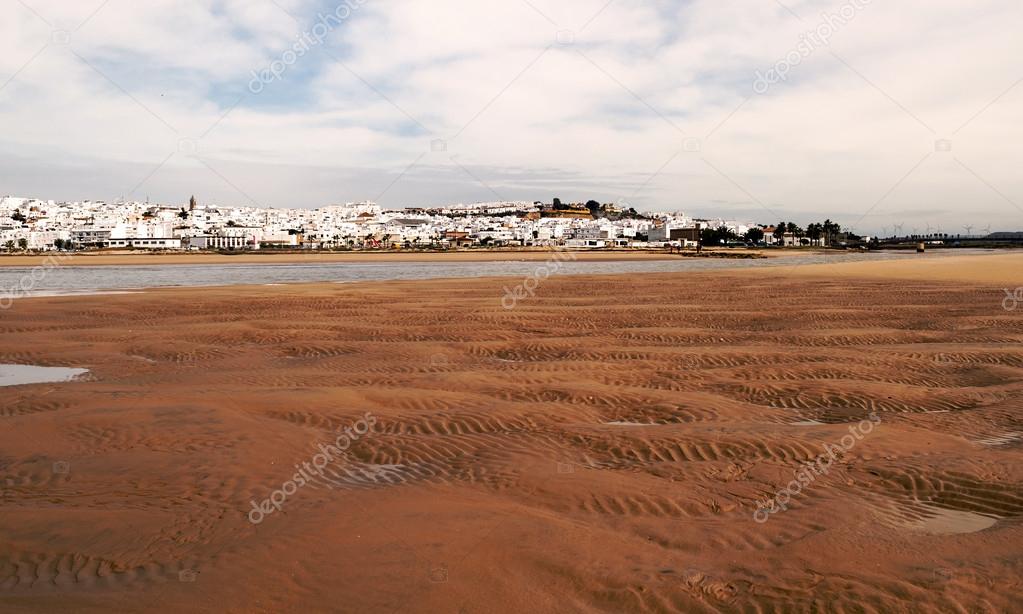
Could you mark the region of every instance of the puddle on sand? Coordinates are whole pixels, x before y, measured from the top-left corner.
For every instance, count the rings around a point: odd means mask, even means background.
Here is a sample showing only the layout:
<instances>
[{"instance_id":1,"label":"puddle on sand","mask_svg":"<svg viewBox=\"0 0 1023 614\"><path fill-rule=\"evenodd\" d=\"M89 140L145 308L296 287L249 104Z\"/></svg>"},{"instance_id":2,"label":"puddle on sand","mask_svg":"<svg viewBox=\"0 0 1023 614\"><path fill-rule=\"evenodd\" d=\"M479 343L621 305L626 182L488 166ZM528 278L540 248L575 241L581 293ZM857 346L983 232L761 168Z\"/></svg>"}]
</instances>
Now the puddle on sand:
<instances>
[{"instance_id":1,"label":"puddle on sand","mask_svg":"<svg viewBox=\"0 0 1023 614\"><path fill-rule=\"evenodd\" d=\"M126 289L124 290L44 290L24 292L18 297L7 295L12 298L33 298L56 297L83 296L129 295L130 294L139 294L142 292Z\"/></svg>"},{"instance_id":2,"label":"puddle on sand","mask_svg":"<svg viewBox=\"0 0 1023 614\"><path fill-rule=\"evenodd\" d=\"M56 367L43 367L27 365L7 364L0 364L0 387L43 383L66 382L86 373L87 369Z\"/></svg>"},{"instance_id":3,"label":"puddle on sand","mask_svg":"<svg viewBox=\"0 0 1023 614\"><path fill-rule=\"evenodd\" d=\"M989 528L998 522L999 518L972 512L953 510L925 503L920 503L919 507L927 517L907 522L905 526L910 529L937 535L947 535L973 533Z\"/></svg>"}]
</instances>

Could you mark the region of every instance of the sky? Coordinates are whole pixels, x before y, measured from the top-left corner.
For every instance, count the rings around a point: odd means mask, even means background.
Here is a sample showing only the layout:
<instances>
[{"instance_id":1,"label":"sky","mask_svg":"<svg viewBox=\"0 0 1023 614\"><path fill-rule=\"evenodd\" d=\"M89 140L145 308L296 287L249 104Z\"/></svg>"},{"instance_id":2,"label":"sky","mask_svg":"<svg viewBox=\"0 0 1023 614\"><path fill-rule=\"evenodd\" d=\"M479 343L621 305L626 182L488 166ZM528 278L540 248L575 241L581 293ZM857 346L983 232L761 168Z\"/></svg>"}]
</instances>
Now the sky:
<instances>
[{"instance_id":1,"label":"sky","mask_svg":"<svg viewBox=\"0 0 1023 614\"><path fill-rule=\"evenodd\" d=\"M309 208L368 199L392 208L499 200L611 202L645 211L670 211L759 222L832 220L859 231L949 232L1023 229L1023 36L1023 3L1010 0L342 0L0 0L0 195L73 200L124 198L176 204L195 194L201 203Z\"/></svg>"}]
</instances>

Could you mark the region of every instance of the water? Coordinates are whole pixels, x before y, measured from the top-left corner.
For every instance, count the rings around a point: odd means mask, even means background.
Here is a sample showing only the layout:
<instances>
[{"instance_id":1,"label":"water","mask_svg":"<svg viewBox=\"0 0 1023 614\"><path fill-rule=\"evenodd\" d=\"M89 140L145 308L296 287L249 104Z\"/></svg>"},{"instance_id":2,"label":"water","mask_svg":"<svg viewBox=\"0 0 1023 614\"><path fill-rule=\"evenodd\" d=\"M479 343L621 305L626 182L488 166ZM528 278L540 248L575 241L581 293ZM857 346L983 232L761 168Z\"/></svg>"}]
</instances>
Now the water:
<instances>
[{"instance_id":1,"label":"water","mask_svg":"<svg viewBox=\"0 0 1023 614\"><path fill-rule=\"evenodd\" d=\"M267 285L310 282L343 282L432 279L437 278L524 277L533 275L546 261L354 263L321 263L183 264L111 266L74 266L73 258L65 265L48 270L19 267L0 267L0 307L16 298L52 295L112 293L152 288L182 286L191 287L245 285ZM551 263L556 275L643 273L663 273L735 269L790 267L812 264L941 257L947 253L922 255L902 252L869 252L865 253L799 255L790 257L746 260L740 259L686 258L658 261L572 262ZM960 255L983 250L948 250L947 255Z\"/></svg>"},{"instance_id":2,"label":"water","mask_svg":"<svg viewBox=\"0 0 1023 614\"><path fill-rule=\"evenodd\" d=\"M973 512L953 510L928 504L921 504L927 515L923 518L907 523L907 528L935 535L943 535L964 534L978 532L994 526L1000 518Z\"/></svg>"},{"instance_id":3,"label":"water","mask_svg":"<svg viewBox=\"0 0 1023 614\"><path fill-rule=\"evenodd\" d=\"M7 364L0 364L0 387L45 383L67 382L89 371L85 369L54 367L43 367L27 365Z\"/></svg>"}]
</instances>

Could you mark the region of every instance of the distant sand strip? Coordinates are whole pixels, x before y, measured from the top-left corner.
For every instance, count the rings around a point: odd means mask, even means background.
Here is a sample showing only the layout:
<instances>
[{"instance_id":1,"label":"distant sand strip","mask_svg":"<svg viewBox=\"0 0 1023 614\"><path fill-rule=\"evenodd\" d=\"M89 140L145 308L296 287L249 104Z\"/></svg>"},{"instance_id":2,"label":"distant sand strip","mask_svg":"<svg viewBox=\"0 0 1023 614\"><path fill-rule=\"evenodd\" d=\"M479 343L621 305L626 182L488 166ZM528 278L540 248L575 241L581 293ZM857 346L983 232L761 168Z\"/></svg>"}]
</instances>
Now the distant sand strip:
<instances>
[{"instance_id":1,"label":"distant sand strip","mask_svg":"<svg viewBox=\"0 0 1023 614\"><path fill-rule=\"evenodd\" d=\"M1007 285L1013 288L1023 285L1023 252L979 255L949 256L937 258L923 256L918 259L909 256L903 260L891 260L872 262L840 262L770 269L743 270L736 273L757 274L778 274L802 277L826 277L846 279L858 279L940 281L999 285Z\"/></svg>"}]
</instances>

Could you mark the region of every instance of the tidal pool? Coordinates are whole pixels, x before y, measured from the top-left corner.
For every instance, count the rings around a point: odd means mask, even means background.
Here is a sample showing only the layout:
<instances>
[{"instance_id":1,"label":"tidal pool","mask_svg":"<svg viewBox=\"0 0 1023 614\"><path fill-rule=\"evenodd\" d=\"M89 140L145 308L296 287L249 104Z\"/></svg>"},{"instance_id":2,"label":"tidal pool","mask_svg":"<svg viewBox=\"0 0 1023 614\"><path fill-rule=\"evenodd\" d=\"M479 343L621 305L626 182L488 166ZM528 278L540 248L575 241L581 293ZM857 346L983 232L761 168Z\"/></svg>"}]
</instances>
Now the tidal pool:
<instances>
[{"instance_id":1,"label":"tidal pool","mask_svg":"<svg viewBox=\"0 0 1023 614\"><path fill-rule=\"evenodd\" d=\"M936 535L964 534L976 532L989 528L998 522L998 517L973 512L949 509L929 504L922 504L926 513L926 517L907 523L907 528Z\"/></svg>"},{"instance_id":2,"label":"tidal pool","mask_svg":"<svg viewBox=\"0 0 1023 614\"><path fill-rule=\"evenodd\" d=\"M88 369L57 367L44 367L28 365L10 364L0 364L0 387L45 383L62 382L70 381L79 376L87 373Z\"/></svg>"}]
</instances>

